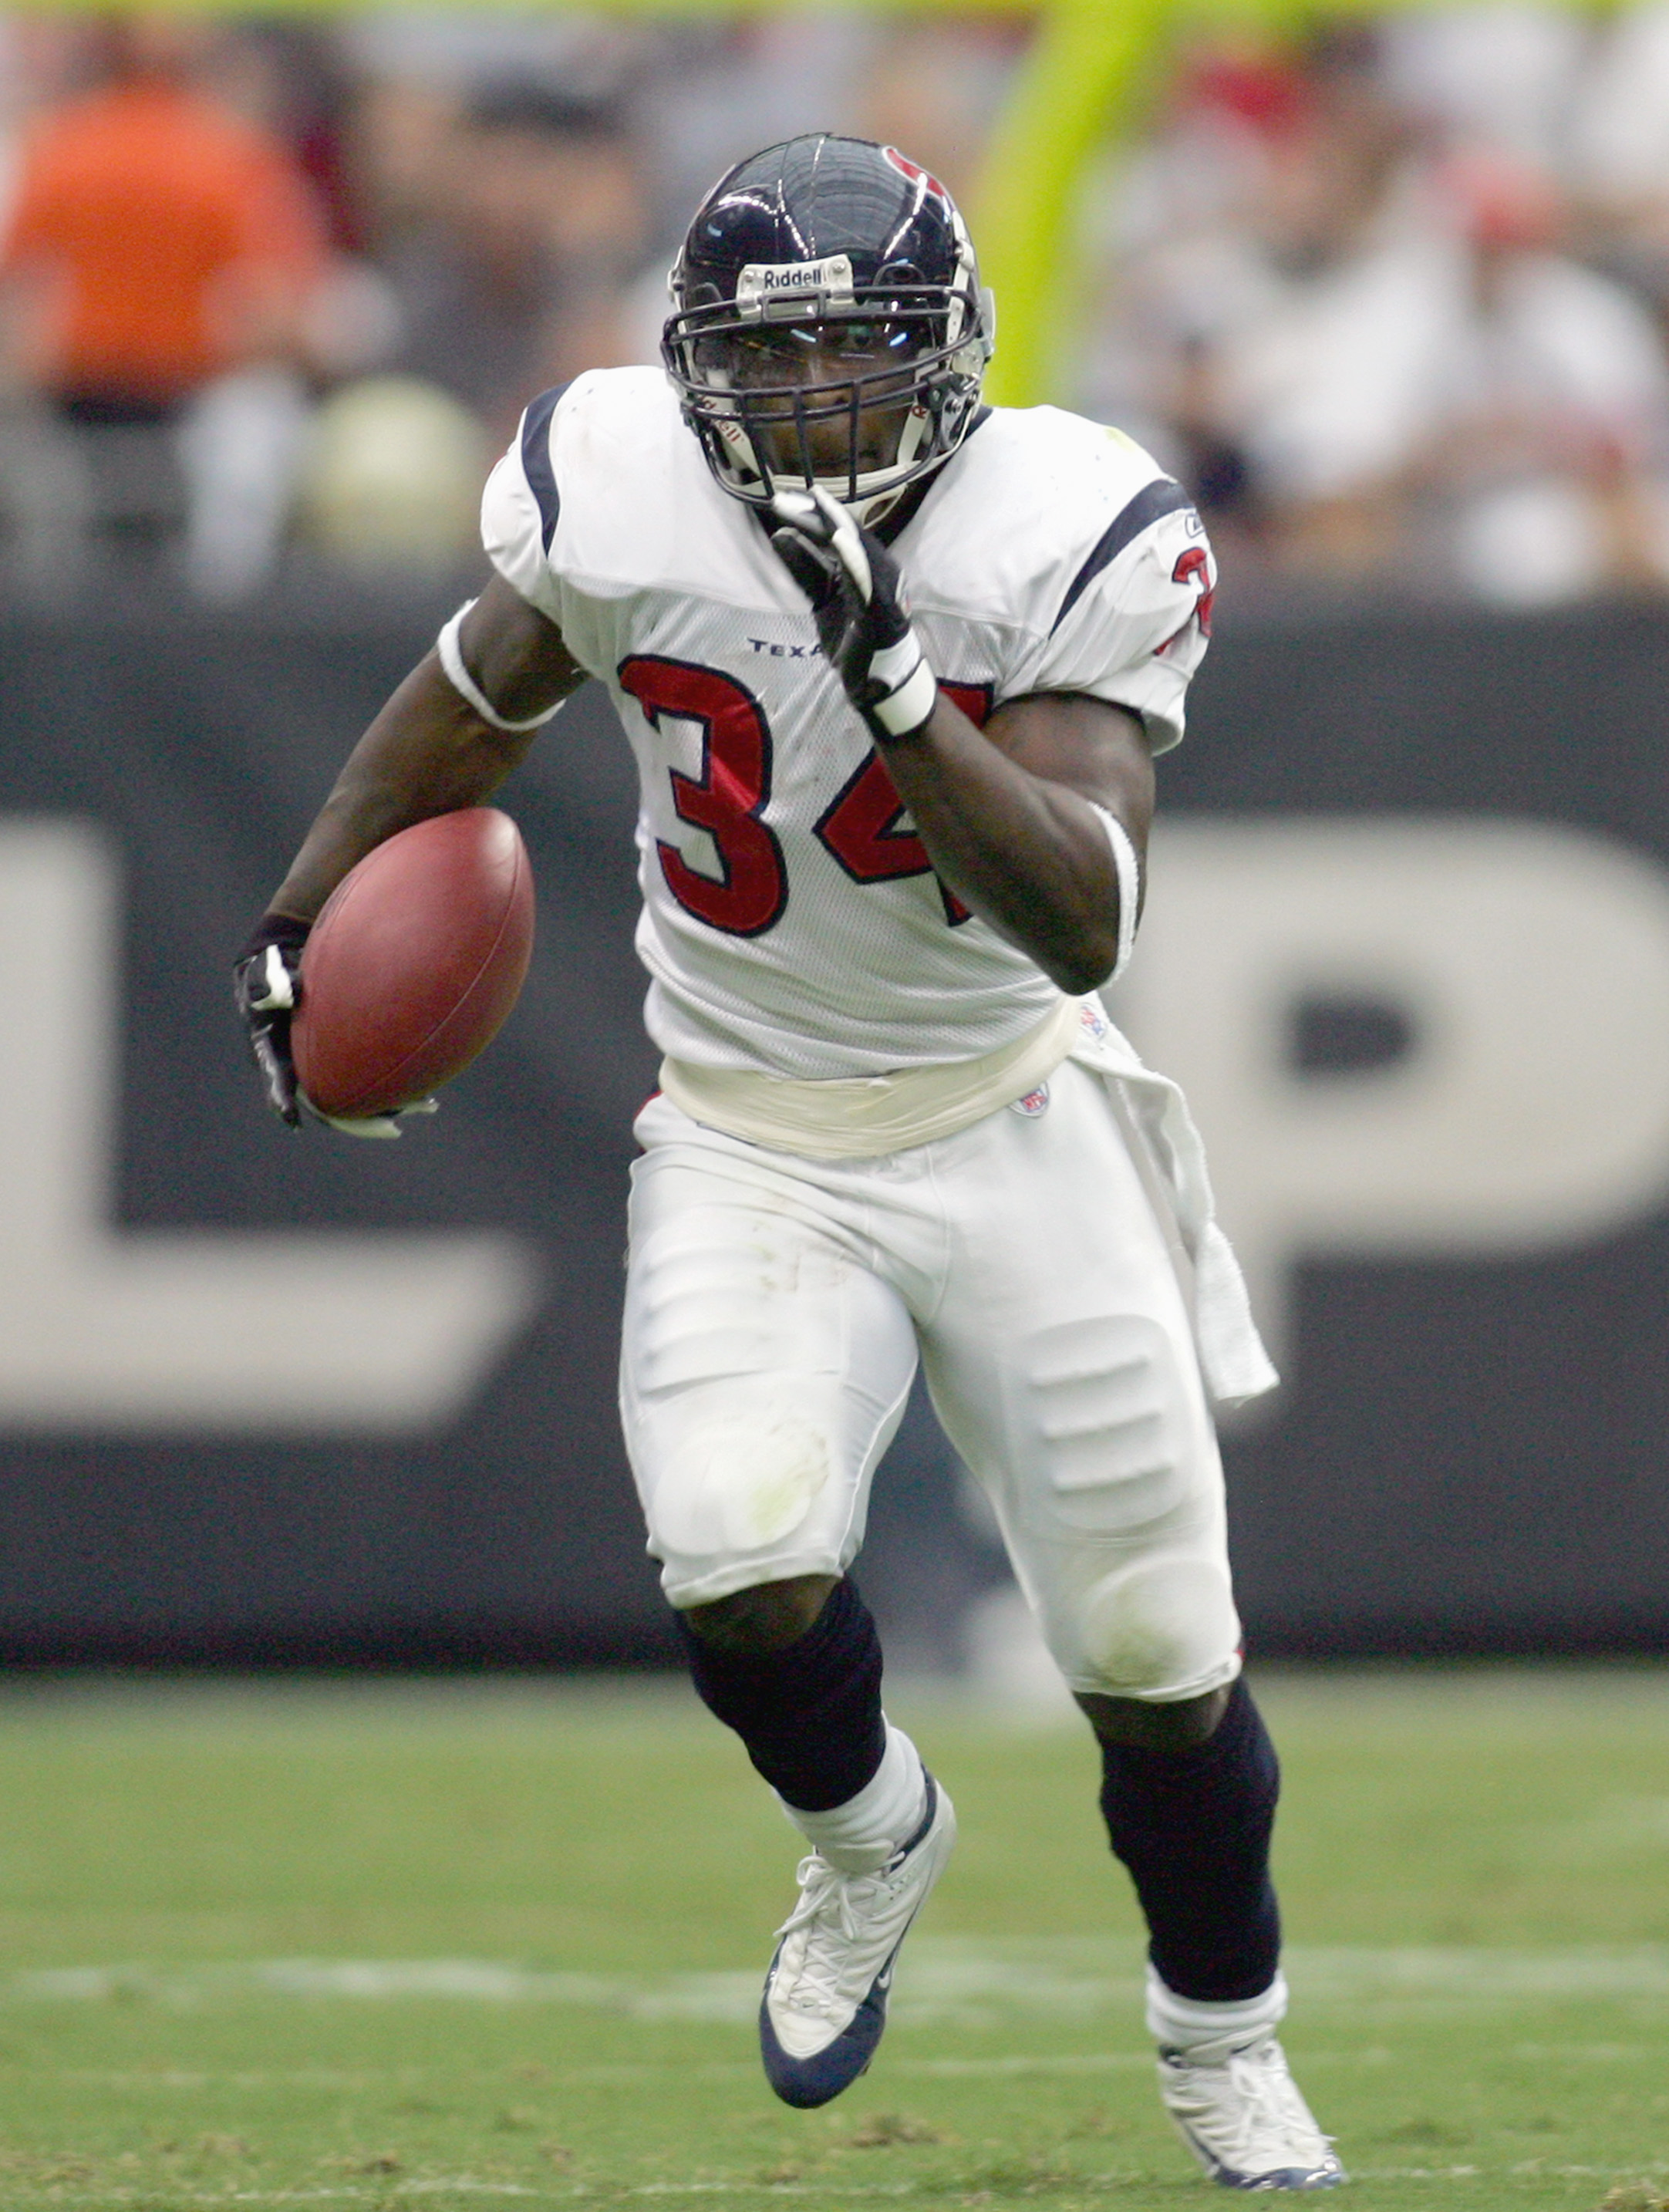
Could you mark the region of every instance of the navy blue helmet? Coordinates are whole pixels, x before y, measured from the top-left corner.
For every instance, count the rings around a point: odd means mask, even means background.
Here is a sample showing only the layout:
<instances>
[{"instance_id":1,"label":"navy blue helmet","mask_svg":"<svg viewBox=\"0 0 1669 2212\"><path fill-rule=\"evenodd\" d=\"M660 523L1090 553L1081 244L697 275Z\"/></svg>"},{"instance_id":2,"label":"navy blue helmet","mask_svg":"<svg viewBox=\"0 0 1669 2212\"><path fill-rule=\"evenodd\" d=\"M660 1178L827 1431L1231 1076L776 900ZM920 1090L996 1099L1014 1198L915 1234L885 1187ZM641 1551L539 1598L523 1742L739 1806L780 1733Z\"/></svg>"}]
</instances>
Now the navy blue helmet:
<instances>
[{"instance_id":1,"label":"navy blue helmet","mask_svg":"<svg viewBox=\"0 0 1669 2212\"><path fill-rule=\"evenodd\" d=\"M669 282L676 310L665 325L662 351L666 368L718 483L735 497L762 505L780 489L819 483L865 519L874 519L907 485L941 465L977 419L984 369L992 352L993 316L964 222L944 185L893 147L818 133L774 145L736 166L697 210Z\"/></svg>"}]
</instances>

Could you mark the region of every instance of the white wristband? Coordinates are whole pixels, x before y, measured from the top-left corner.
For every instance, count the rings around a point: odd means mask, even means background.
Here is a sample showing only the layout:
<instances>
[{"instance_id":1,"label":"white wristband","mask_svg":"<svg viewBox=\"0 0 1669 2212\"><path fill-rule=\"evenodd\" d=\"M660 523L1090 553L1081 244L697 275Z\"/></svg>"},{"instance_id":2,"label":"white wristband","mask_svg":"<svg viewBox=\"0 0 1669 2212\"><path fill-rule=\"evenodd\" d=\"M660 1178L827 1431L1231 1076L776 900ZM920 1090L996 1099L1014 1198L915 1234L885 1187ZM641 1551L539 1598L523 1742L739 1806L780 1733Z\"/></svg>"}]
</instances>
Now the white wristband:
<instances>
[{"instance_id":1,"label":"white wristband","mask_svg":"<svg viewBox=\"0 0 1669 2212\"><path fill-rule=\"evenodd\" d=\"M885 686L889 696L897 691L913 673L923 657L919 642L913 629L907 629L902 636L892 645L877 650L871 654L867 672L873 680Z\"/></svg>"},{"instance_id":2,"label":"white wristband","mask_svg":"<svg viewBox=\"0 0 1669 2212\"><path fill-rule=\"evenodd\" d=\"M484 721L503 732L519 734L539 728L549 721L561 708L562 700L539 714L521 721L506 718L492 705L470 675L463 660L458 635L462 621L476 603L472 599L462 605L440 629L435 644L442 668L452 686Z\"/></svg>"},{"instance_id":3,"label":"white wristband","mask_svg":"<svg viewBox=\"0 0 1669 2212\"><path fill-rule=\"evenodd\" d=\"M870 665L883 682L889 678L877 665L907 648L915 653L914 665L886 696L868 708L869 714L891 738L901 737L920 727L931 715L938 696L937 682L912 632L898 645L874 656Z\"/></svg>"},{"instance_id":4,"label":"white wristband","mask_svg":"<svg viewBox=\"0 0 1669 2212\"><path fill-rule=\"evenodd\" d=\"M1135 941L1141 887L1139 866L1134 846L1126 829L1109 811L1090 800L1091 808L1102 822L1112 849L1118 882L1119 921L1116 959L1108 982L1116 981L1128 965Z\"/></svg>"}]
</instances>

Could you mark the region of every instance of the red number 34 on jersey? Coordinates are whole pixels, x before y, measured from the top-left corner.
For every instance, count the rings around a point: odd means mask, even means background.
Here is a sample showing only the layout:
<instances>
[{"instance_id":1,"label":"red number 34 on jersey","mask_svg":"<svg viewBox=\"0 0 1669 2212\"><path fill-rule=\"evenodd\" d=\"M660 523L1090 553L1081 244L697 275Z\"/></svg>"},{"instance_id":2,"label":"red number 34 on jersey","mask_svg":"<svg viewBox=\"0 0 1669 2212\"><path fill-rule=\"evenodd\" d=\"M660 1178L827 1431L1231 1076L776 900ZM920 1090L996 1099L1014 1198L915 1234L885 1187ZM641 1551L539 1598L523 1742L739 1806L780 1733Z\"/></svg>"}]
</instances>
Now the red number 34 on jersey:
<instances>
[{"instance_id":1,"label":"red number 34 on jersey","mask_svg":"<svg viewBox=\"0 0 1669 2212\"><path fill-rule=\"evenodd\" d=\"M759 701L736 678L719 670L653 655L633 655L621 665L618 680L655 727L664 714L694 722L702 732L701 773L695 777L669 769L674 809L680 819L708 834L721 872L716 878L691 867L674 844L657 839L658 860L668 889L684 909L710 927L733 936L757 937L780 920L789 897L787 871L780 841L763 817L770 799L774 744L767 716ZM901 824L905 808L881 758L872 753L842 788L816 824L816 836L853 882L862 884L891 881L931 872L932 864L919 836ZM988 686L942 683L940 688L978 727L985 723L992 704ZM947 921L954 926L968 919L968 910L941 885Z\"/></svg>"}]
</instances>

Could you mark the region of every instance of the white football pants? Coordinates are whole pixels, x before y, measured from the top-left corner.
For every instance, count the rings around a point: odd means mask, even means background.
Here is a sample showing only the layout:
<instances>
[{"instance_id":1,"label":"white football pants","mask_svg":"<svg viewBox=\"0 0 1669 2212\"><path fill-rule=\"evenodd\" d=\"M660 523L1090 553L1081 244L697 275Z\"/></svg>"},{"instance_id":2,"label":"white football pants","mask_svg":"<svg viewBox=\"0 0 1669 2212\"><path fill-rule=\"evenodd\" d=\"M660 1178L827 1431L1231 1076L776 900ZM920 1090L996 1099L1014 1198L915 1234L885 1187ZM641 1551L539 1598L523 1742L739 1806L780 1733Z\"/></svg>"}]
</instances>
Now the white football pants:
<instances>
[{"instance_id":1,"label":"white football pants","mask_svg":"<svg viewBox=\"0 0 1669 2212\"><path fill-rule=\"evenodd\" d=\"M992 1500L1017 1579L1071 1688L1169 1702L1204 1694L1238 1673L1240 1629L1230 1590L1221 1466L1181 1291L1163 1235L1099 1076L1069 1061L1052 1074L1041 1114L1004 1107L953 1136L880 1158L819 1162L776 1152L706 1128L658 1097L638 1117L621 1402L628 1448L666 1596L680 1608L791 1576L843 1573L860 1549L872 1474L899 1425L919 1356L944 1430Z\"/></svg>"}]
</instances>

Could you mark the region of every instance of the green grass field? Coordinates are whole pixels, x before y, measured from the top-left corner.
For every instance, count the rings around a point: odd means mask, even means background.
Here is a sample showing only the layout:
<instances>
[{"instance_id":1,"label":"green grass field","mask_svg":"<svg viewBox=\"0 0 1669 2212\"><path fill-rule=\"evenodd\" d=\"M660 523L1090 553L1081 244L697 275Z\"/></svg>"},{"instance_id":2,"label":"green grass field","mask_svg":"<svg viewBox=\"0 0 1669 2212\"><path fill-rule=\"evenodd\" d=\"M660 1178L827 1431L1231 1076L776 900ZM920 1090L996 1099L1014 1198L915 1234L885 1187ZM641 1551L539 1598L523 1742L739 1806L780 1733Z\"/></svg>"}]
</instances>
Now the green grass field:
<instances>
[{"instance_id":1,"label":"green grass field","mask_svg":"<svg viewBox=\"0 0 1669 2212\"><path fill-rule=\"evenodd\" d=\"M1095 1820L1092 1748L1076 1727L993 1718L926 1693L892 1701L957 1799L963 1842L901 1967L892 2028L871 2076L819 2115L778 2106L758 2075L751 2021L771 1929L789 1905L796 1842L730 1741L680 1691L344 1684L258 1688L15 1688L0 1701L0 2207L322 2204L391 2208L692 2202L831 2212L895 2197L929 2205L1164 2208L1216 2203L1160 2116L1140 2018L1138 1923ZM1357 2208L1656 2208L1669 2177L1669 1674L1488 1669L1265 1674L1258 1682L1287 1766L1280 1862L1296 2003L1285 2040L1313 2106L1341 2142Z\"/></svg>"}]
</instances>

